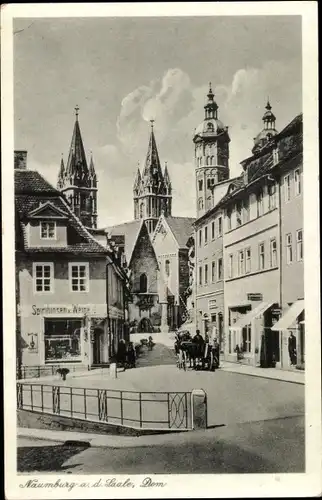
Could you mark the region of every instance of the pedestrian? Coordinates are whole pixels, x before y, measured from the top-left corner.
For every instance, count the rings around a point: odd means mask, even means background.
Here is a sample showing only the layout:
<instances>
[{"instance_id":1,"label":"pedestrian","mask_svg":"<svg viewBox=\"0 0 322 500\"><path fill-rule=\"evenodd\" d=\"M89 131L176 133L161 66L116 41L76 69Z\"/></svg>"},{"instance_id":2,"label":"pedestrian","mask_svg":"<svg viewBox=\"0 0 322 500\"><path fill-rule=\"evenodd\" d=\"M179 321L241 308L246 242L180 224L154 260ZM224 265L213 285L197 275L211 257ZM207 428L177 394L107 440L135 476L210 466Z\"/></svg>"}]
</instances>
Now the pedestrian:
<instances>
[{"instance_id":1,"label":"pedestrian","mask_svg":"<svg viewBox=\"0 0 322 500\"><path fill-rule=\"evenodd\" d=\"M122 366L124 371L126 370L126 344L124 339L121 339L119 342L118 346L117 355L117 362Z\"/></svg>"},{"instance_id":2,"label":"pedestrian","mask_svg":"<svg viewBox=\"0 0 322 500\"><path fill-rule=\"evenodd\" d=\"M128 347L127 354L127 360L129 367L134 368L136 367L136 355L135 350L133 344L133 342L130 342Z\"/></svg>"},{"instance_id":3,"label":"pedestrian","mask_svg":"<svg viewBox=\"0 0 322 500\"><path fill-rule=\"evenodd\" d=\"M292 330L291 332L288 339L288 349L291 367L297 364L296 342L296 338L293 333Z\"/></svg>"},{"instance_id":4,"label":"pedestrian","mask_svg":"<svg viewBox=\"0 0 322 500\"><path fill-rule=\"evenodd\" d=\"M215 336L213 343L214 361L217 368L219 367L220 361L219 362L220 354L220 348L219 343L216 337Z\"/></svg>"},{"instance_id":5,"label":"pedestrian","mask_svg":"<svg viewBox=\"0 0 322 500\"><path fill-rule=\"evenodd\" d=\"M148 341L148 346L149 350L152 350L154 344L153 341L152 336L149 336Z\"/></svg>"}]
</instances>

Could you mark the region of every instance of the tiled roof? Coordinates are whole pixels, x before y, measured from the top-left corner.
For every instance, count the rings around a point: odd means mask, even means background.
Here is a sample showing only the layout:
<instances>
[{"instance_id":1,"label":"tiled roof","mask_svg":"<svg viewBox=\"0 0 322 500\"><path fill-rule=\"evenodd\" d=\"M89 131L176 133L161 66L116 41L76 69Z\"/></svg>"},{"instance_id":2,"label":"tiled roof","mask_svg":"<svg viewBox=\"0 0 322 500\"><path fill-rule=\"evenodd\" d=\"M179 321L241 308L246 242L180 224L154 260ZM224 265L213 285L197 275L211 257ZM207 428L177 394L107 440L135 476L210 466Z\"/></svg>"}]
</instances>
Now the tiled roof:
<instances>
[{"instance_id":1,"label":"tiled roof","mask_svg":"<svg viewBox=\"0 0 322 500\"><path fill-rule=\"evenodd\" d=\"M141 227L144 220L135 220L132 221L113 226L111 227L105 228L111 238L118 236L124 236L124 251L127 263L129 264L138 236Z\"/></svg>"},{"instance_id":2,"label":"tiled roof","mask_svg":"<svg viewBox=\"0 0 322 500\"><path fill-rule=\"evenodd\" d=\"M171 230L180 248L185 248L188 240L191 235L193 231L193 224L196 218L186 217L164 217Z\"/></svg>"},{"instance_id":3,"label":"tiled roof","mask_svg":"<svg viewBox=\"0 0 322 500\"><path fill-rule=\"evenodd\" d=\"M99 244L83 225L73 212L64 197L43 178L38 172L25 170L15 170L15 197L16 215L19 219L23 233L24 251L31 251L46 252L50 251L72 253L99 253L106 254L107 250L103 246ZM67 246L53 249L48 248L30 249L27 245L27 239L25 235L25 225L28 214L39 206L39 205L49 201L58 208L68 213L69 219L67 225Z\"/></svg>"}]
</instances>

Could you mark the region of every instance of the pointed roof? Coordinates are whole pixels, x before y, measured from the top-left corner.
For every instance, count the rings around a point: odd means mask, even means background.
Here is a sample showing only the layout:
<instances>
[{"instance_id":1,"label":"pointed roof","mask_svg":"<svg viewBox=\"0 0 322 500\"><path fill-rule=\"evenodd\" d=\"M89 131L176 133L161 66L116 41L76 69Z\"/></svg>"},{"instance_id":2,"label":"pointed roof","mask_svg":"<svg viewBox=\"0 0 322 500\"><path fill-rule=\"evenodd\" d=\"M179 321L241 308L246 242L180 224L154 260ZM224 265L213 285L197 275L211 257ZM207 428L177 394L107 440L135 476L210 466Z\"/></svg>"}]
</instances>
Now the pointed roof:
<instances>
[{"instance_id":1,"label":"pointed roof","mask_svg":"<svg viewBox=\"0 0 322 500\"><path fill-rule=\"evenodd\" d=\"M59 171L57 185L58 189L62 188L64 184L65 168L63 157L61 159L60 169Z\"/></svg>"},{"instance_id":2,"label":"pointed roof","mask_svg":"<svg viewBox=\"0 0 322 500\"><path fill-rule=\"evenodd\" d=\"M153 120L151 120L151 131L144 169L143 172L143 182L146 184L158 184L163 181L163 177L159 158L153 127Z\"/></svg>"},{"instance_id":3,"label":"pointed roof","mask_svg":"<svg viewBox=\"0 0 322 500\"><path fill-rule=\"evenodd\" d=\"M67 177L76 175L75 176L79 181L83 181L88 176L89 172L82 138L78 118L78 113L79 109L76 105L75 112L76 110L76 119L71 143L69 153L68 160L66 168L66 173Z\"/></svg>"},{"instance_id":4,"label":"pointed roof","mask_svg":"<svg viewBox=\"0 0 322 500\"><path fill-rule=\"evenodd\" d=\"M191 217L174 217L170 216L168 217L164 217L175 238L180 248L186 248L187 242L190 237L193 233L193 224L196 219Z\"/></svg>"},{"instance_id":5,"label":"pointed roof","mask_svg":"<svg viewBox=\"0 0 322 500\"><path fill-rule=\"evenodd\" d=\"M139 187L142 181L141 175L139 167L138 166L137 172L134 183L133 189L134 191L138 190Z\"/></svg>"},{"instance_id":6,"label":"pointed roof","mask_svg":"<svg viewBox=\"0 0 322 500\"><path fill-rule=\"evenodd\" d=\"M89 173L91 177L96 177L96 175L93 159L92 152L91 154L89 170Z\"/></svg>"},{"instance_id":7,"label":"pointed roof","mask_svg":"<svg viewBox=\"0 0 322 500\"><path fill-rule=\"evenodd\" d=\"M167 163L165 164L164 175L164 183L169 187L171 187L171 182L170 177L168 172Z\"/></svg>"}]
</instances>

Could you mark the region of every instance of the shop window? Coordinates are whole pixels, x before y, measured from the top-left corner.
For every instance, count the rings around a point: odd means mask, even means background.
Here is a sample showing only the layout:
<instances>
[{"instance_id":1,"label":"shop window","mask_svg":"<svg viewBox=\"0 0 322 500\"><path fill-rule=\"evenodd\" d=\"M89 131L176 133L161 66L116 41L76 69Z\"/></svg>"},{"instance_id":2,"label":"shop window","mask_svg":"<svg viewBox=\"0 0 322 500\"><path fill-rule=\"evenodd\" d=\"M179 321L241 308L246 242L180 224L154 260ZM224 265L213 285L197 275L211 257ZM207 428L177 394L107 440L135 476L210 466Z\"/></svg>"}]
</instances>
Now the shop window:
<instances>
[{"instance_id":1,"label":"shop window","mask_svg":"<svg viewBox=\"0 0 322 500\"><path fill-rule=\"evenodd\" d=\"M205 265L204 277L204 281L205 285L208 284L208 264Z\"/></svg>"},{"instance_id":2,"label":"shop window","mask_svg":"<svg viewBox=\"0 0 322 500\"><path fill-rule=\"evenodd\" d=\"M219 281L223 279L223 273L222 258L220 258L218 259L217 268L217 280Z\"/></svg>"},{"instance_id":3,"label":"shop window","mask_svg":"<svg viewBox=\"0 0 322 500\"><path fill-rule=\"evenodd\" d=\"M45 363L63 361L69 362L76 361L81 361L81 333L82 321L77 319L48 319L46 318L44 322L45 331L44 335L45 347Z\"/></svg>"},{"instance_id":4,"label":"shop window","mask_svg":"<svg viewBox=\"0 0 322 500\"><path fill-rule=\"evenodd\" d=\"M33 263L33 270L34 288L35 292L39 293L46 292L53 292L53 286L54 276L53 267L53 263Z\"/></svg>"},{"instance_id":5,"label":"shop window","mask_svg":"<svg viewBox=\"0 0 322 500\"><path fill-rule=\"evenodd\" d=\"M216 265L214 260L212 263L211 274L211 278L213 284L216 280Z\"/></svg>"},{"instance_id":6,"label":"shop window","mask_svg":"<svg viewBox=\"0 0 322 500\"><path fill-rule=\"evenodd\" d=\"M290 174L289 174L284 177L284 201L286 202L290 201L291 193L291 179Z\"/></svg>"},{"instance_id":7,"label":"shop window","mask_svg":"<svg viewBox=\"0 0 322 500\"><path fill-rule=\"evenodd\" d=\"M287 234L286 235L286 258L287 264L288 264L292 263L293 259L292 242L292 237L291 233Z\"/></svg>"},{"instance_id":8,"label":"shop window","mask_svg":"<svg viewBox=\"0 0 322 500\"><path fill-rule=\"evenodd\" d=\"M231 278L233 277L233 254L231 254L229 255L228 266L228 277Z\"/></svg>"},{"instance_id":9,"label":"shop window","mask_svg":"<svg viewBox=\"0 0 322 500\"><path fill-rule=\"evenodd\" d=\"M296 255L297 261L299 261L303 260L303 233L302 229L296 232Z\"/></svg>"},{"instance_id":10,"label":"shop window","mask_svg":"<svg viewBox=\"0 0 322 500\"><path fill-rule=\"evenodd\" d=\"M71 288L71 291L78 292L89 292L89 267L88 263L69 263L69 276Z\"/></svg>"},{"instance_id":11,"label":"shop window","mask_svg":"<svg viewBox=\"0 0 322 500\"><path fill-rule=\"evenodd\" d=\"M245 263L244 256L244 252L243 250L239 252L238 257L238 272L239 276L241 276L245 274Z\"/></svg>"},{"instance_id":12,"label":"shop window","mask_svg":"<svg viewBox=\"0 0 322 500\"><path fill-rule=\"evenodd\" d=\"M140 276L139 285L140 293L146 293L147 291L147 275L144 273L143 272Z\"/></svg>"},{"instance_id":13,"label":"shop window","mask_svg":"<svg viewBox=\"0 0 322 500\"><path fill-rule=\"evenodd\" d=\"M269 210L272 210L276 208L276 185L275 183L273 184L269 184L268 186L269 204Z\"/></svg>"},{"instance_id":14,"label":"shop window","mask_svg":"<svg viewBox=\"0 0 322 500\"><path fill-rule=\"evenodd\" d=\"M263 191L261 188L257 194L257 216L259 217L263 215Z\"/></svg>"},{"instance_id":15,"label":"shop window","mask_svg":"<svg viewBox=\"0 0 322 500\"><path fill-rule=\"evenodd\" d=\"M296 169L294 173L295 192L295 196L296 196L300 195L302 190L301 185L301 180L300 169Z\"/></svg>"},{"instance_id":16,"label":"shop window","mask_svg":"<svg viewBox=\"0 0 322 500\"><path fill-rule=\"evenodd\" d=\"M41 221L40 224L40 233L41 239L56 239L56 222L54 221Z\"/></svg>"},{"instance_id":17,"label":"shop window","mask_svg":"<svg viewBox=\"0 0 322 500\"><path fill-rule=\"evenodd\" d=\"M246 327L242 329L242 351L246 353L251 353L251 328L247 327Z\"/></svg>"},{"instance_id":18,"label":"shop window","mask_svg":"<svg viewBox=\"0 0 322 500\"><path fill-rule=\"evenodd\" d=\"M248 248L246 250L246 261L245 270L246 274L251 272L251 250L252 249Z\"/></svg>"},{"instance_id":19,"label":"shop window","mask_svg":"<svg viewBox=\"0 0 322 500\"><path fill-rule=\"evenodd\" d=\"M264 243L260 243L259 246L259 269L261 270L265 269L265 247Z\"/></svg>"},{"instance_id":20,"label":"shop window","mask_svg":"<svg viewBox=\"0 0 322 500\"><path fill-rule=\"evenodd\" d=\"M277 265L277 242L275 238L270 241L270 263L271 267L276 267Z\"/></svg>"}]
</instances>

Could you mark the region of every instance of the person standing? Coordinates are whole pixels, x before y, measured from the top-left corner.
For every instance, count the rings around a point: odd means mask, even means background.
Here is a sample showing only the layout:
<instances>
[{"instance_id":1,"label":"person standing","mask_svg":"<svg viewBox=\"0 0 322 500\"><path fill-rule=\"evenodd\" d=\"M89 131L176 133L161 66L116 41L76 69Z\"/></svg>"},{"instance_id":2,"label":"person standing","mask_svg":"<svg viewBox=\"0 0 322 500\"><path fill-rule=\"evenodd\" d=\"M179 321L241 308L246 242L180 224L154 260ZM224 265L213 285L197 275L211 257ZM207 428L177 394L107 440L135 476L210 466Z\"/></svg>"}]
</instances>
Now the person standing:
<instances>
[{"instance_id":1,"label":"person standing","mask_svg":"<svg viewBox=\"0 0 322 500\"><path fill-rule=\"evenodd\" d=\"M126 369L126 346L124 338L119 341L117 355L117 361L123 368L125 372Z\"/></svg>"},{"instance_id":2,"label":"person standing","mask_svg":"<svg viewBox=\"0 0 322 500\"><path fill-rule=\"evenodd\" d=\"M288 349L290 361L291 366L292 366L296 365L297 361L296 344L296 338L293 333L294 332L291 332L288 339Z\"/></svg>"},{"instance_id":3,"label":"person standing","mask_svg":"<svg viewBox=\"0 0 322 500\"><path fill-rule=\"evenodd\" d=\"M133 344L133 342L130 342L128 347L127 354L127 361L129 366L133 368L135 368L136 364L136 355L135 350Z\"/></svg>"}]
</instances>

